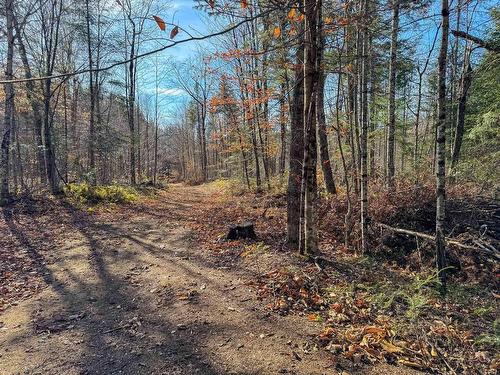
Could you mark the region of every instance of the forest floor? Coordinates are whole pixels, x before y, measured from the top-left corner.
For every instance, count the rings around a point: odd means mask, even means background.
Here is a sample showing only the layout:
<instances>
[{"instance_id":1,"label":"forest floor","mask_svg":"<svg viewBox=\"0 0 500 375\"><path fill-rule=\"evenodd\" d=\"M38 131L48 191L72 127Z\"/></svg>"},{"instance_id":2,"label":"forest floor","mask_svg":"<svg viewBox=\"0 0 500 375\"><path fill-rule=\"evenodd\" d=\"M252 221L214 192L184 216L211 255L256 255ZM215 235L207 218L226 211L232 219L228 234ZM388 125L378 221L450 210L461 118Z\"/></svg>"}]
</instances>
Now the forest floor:
<instances>
[{"instance_id":1,"label":"forest floor","mask_svg":"<svg viewBox=\"0 0 500 375\"><path fill-rule=\"evenodd\" d=\"M477 368L477 373L493 373L498 365L493 342L479 346L474 340L479 335L495 340L491 326L498 310L498 295L485 287L471 296L460 289L463 303L441 301L421 292L427 282L405 272L394 274L392 265L385 268L367 259L350 261L350 254L324 266L309 263L281 245L284 218L281 206L247 195L230 199L216 184L193 187L173 183L168 188L131 204L99 206L91 209L78 209L61 199L46 201L23 201L3 209L0 227L0 374L344 374L416 374L417 370L454 373L460 364L462 371ZM254 220L260 241L222 241L228 226L246 220ZM373 296L383 296L405 288L408 284L408 295L400 293L391 297L396 301L407 299L417 305L410 315L398 311L401 305L389 306L393 312L377 308ZM396 286L393 290L383 289L389 282ZM463 311L472 302L476 310ZM467 321L468 327L459 326L456 321ZM427 325L417 324L418 319L425 319Z\"/></svg>"}]
</instances>

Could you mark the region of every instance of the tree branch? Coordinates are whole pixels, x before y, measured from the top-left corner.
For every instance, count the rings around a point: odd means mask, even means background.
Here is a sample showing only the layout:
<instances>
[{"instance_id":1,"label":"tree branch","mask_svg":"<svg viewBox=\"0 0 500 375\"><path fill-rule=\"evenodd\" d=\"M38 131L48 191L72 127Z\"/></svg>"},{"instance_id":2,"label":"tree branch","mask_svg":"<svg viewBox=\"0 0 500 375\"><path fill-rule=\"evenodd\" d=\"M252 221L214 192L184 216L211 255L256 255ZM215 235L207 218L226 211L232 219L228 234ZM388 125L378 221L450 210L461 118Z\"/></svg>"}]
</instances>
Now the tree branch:
<instances>
[{"instance_id":1,"label":"tree branch","mask_svg":"<svg viewBox=\"0 0 500 375\"><path fill-rule=\"evenodd\" d=\"M462 31L452 30L451 29L452 34L456 37L459 37L470 41L477 44L477 45L490 51L496 52L500 52L500 47L494 45L489 42L477 37Z\"/></svg>"},{"instance_id":2,"label":"tree branch","mask_svg":"<svg viewBox=\"0 0 500 375\"><path fill-rule=\"evenodd\" d=\"M200 41L225 34L248 22L262 17L276 9L271 9L251 17L248 17L241 21L232 25L221 31L206 35L197 37L195 36L187 38L183 40L176 41L170 40L170 44L161 47L135 56L135 57L125 60L113 63L105 67L97 69L82 69L77 71L46 76L27 78L8 80L0 80L0 84L13 83L20 83L30 81L41 81L50 79L63 78L67 79L72 76L93 72L100 72L109 70L117 66L129 63L140 58L158 53L173 47L177 45L192 41Z\"/></svg>"}]
</instances>

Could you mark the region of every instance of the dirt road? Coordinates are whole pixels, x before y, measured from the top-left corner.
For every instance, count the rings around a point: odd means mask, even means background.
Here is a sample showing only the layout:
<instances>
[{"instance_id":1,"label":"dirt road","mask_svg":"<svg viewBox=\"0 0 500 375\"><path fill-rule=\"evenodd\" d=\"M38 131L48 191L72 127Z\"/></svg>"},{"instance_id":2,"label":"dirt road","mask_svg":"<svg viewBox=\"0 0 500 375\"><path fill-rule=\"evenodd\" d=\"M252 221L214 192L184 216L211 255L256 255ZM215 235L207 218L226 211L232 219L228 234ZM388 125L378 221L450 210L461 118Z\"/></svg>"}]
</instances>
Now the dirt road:
<instances>
[{"instance_id":1,"label":"dirt road","mask_svg":"<svg viewBox=\"0 0 500 375\"><path fill-rule=\"evenodd\" d=\"M38 222L35 215L29 218L32 222L18 221L15 215L4 212L4 219L14 239L38 264L38 271L48 286L35 296L10 307L0 315L0 374L276 374L335 374L331 358L326 352L313 350L307 355L302 349L317 330L314 324L299 316L281 316L269 313L245 282L247 276L244 270L219 267L208 261L194 241L186 222L196 211L196 204L209 197L203 188L174 186L154 199L125 207L117 207L106 213L88 213L67 207L65 211L48 213L59 226L54 229ZM393 373L395 369L382 367L360 370L360 374Z\"/></svg>"}]
</instances>

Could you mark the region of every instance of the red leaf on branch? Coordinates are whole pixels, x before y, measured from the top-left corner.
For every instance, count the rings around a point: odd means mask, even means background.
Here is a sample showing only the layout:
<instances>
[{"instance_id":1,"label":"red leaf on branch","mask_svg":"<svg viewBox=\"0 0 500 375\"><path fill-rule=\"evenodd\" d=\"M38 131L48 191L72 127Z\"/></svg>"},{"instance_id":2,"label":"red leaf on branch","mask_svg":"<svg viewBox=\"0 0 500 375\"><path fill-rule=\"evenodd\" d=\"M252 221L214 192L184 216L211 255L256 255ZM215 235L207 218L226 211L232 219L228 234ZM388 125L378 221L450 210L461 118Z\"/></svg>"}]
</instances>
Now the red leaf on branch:
<instances>
[{"instance_id":1,"label":"red leaf on branch","mask_svg":"<svg viewBox=\"0 0 500 375\"><path fill-rule=\"evenodd\" d=\"M174 39L177 34L179 33L179 29L178 26L175 26L172 30L170 34L170 39Z\"/></svg>"},{"instance_id":2,"label":"red leaf on branch","mask_svg":"<svg viewBox=\"0 0 500 375\"><path fill-rule=\"evenodd\" d=\"M167 30L166 29L166 25L163 19L157 16L152 15L157 24L159 28L163 31Z\"/></svg>"}]
</instances>

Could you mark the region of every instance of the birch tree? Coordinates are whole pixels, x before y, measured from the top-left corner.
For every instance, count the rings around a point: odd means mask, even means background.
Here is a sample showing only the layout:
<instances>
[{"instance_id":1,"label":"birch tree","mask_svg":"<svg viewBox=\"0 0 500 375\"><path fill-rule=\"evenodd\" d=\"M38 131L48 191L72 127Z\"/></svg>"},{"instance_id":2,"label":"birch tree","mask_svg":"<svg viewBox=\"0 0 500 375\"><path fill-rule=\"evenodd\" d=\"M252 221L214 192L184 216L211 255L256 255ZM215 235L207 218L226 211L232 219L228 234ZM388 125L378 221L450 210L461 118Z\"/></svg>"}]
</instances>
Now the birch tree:
<instances>
[{"instance_id":1,"label":"birch tree","mask_svg":"<svg viewBox=\"0 0 500 375\"><path fill-rule=\"evenodd\" d=\"M441 14L442 18L441 37L441 42L438 60L438 115L437 122L436 151L437 164L436 181L436 260L437 268L442 285L445 287L446 283L446 275L445 271L446 265L446 245L445 241L444 228L446 216L445 206L446 202L446 136L446 70L448 46L449 24L449 9L448 0L441 0Z\"/></svg>"}]
</instances>

